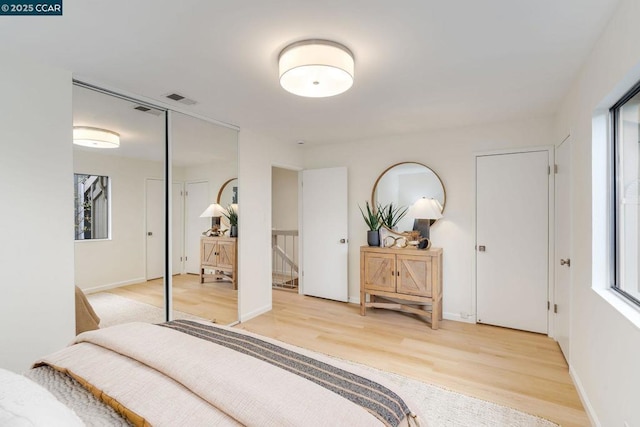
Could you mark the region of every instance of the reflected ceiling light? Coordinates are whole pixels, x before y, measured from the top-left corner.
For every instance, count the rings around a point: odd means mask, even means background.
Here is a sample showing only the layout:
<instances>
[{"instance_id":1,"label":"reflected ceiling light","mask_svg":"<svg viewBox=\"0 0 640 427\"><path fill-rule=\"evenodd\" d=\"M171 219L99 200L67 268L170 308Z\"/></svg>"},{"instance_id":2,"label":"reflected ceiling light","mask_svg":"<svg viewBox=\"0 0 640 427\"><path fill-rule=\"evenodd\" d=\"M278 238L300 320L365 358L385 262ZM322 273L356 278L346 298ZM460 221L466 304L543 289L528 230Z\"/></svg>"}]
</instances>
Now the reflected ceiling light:
<instances>
[{"instance_id":1,"label":"reflected ceiling light","mask_svg":"<svg viewBox=\"0 0 640 427\"><path fill-rule=\"evenodd\" d=\"M296 95L307 97L329 97L345 92L353 85L354 75L354 58L352 52L343 45L328 40L305 40L288 45L279 55L279 76L281 86L287 91Z\"/></svg>"},{"instance_id":2,"label":"reflected ceiling light","mask_svg":"<svg viewBox=\"0 0 640 427\"><path fill-rule=\"evenodd\" d=\"M93 127L81 126L73 126L73 143L77 145L96 148L118 148L120 145L120 135L115 132L103 129Z\"/></svg>"}]
</instances>

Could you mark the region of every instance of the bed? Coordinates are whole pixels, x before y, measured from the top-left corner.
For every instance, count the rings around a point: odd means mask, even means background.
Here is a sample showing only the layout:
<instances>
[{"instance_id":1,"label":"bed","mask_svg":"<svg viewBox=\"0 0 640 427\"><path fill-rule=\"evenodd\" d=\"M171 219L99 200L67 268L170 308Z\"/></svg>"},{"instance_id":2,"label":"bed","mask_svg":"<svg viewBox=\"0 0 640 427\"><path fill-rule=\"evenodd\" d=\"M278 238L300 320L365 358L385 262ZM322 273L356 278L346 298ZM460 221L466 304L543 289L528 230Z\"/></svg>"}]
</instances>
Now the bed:
<instances>
[{"instance_id":1,"label":"bed","mask_svg":"<svg viewBox=\"0 0 640 427\"><path fill-rule=\"evenodd\" d=\"M177 320L161 324L131 323L80 334L70 346L37 361L27 377L43 386L74 411L86 425L194 426L203 425L317 426L336 425L363 426L413 426L425 423L409 400L382 379L347 363L248 332L197 321Z\"/></svg>"}]
</instances>

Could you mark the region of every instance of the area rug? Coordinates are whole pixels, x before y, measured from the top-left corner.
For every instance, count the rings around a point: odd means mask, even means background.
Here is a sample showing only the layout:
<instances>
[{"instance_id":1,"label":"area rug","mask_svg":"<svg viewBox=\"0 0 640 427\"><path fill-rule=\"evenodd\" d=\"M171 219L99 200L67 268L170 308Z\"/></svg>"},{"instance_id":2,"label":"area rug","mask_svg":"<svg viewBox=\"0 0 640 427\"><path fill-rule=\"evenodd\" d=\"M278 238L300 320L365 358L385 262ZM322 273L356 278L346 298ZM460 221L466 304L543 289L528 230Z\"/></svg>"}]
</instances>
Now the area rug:
<instances>
[{"instance_id":1,"label":"area rug","mask_svg":"<svg viewBox=\"0 0 640 427\"><path fill-rule=\"evenodd\" d=\"M542 418L522 412L518 410L465 395L405 377L354 363L361 368L372 371L397 385L411 401L420 409L420 413L426 418L426 425L430 427L557 427L557 424Z\"/></svg>"},{"instance_id":2,"label":"area rug","mask_svg":"<svg viewBox=\"0 0 640 427\"><path fill-rule=\"evenodd\" d=\"M100 327L102 328L119 324L133 322L160 323L165 321L164 314L164 309L106 292L99 292L101 293L89 294L87 297L94 310L101 320ZM205 319L186 313L175 310L173 310L173 319L182 319L206 321L211 321L211 319Z\"/></svg>"}]
</instances>

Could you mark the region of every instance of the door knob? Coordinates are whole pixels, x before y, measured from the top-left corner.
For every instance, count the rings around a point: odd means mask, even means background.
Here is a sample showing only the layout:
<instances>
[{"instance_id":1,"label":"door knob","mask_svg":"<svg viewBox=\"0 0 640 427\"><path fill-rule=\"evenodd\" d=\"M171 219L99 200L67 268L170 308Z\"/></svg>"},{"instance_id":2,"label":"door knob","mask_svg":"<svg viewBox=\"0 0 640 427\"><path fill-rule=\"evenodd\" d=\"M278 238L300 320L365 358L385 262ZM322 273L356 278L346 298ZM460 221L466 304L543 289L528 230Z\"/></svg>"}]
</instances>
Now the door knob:
<instances>
[{"instance_id":1,"label":"door knob","mask_svg":"<svg viewBox=\"0 0 640 427\"><path fill-rule=\"evenodd\" d=\"M148 236L152 236L154 234L152 232L148 232L147 234Z\"/></svg>"},{"instance_id":2,"label":"door knob","mask_svg":"<svg viewBox=\"0 0 640 427\"><path fill-rule=\"evenodd\" d=\"M478 251L480 252L484 252L486 251L486 247L484 245L480 245L479 247L478 245Z\"/></svg>"},{"instance_id":3,"label":"door knob","mask_svg":"<svg viewBox=\"0 0 640 427\"><path fill-rule=\"evenodd\" d=\"M347 240L343 238L344 239L340 239L340 243L343 244L344 244L348 241Z\"/></svg>"},{"instance_id":4,"label":"door knob","mask_svg":"<svg viewBox=\"0 0 640 427\"><path fill-rule=\"evenodd\" d=\"M568 267L570 267L570 259L560 259L560 264L561 266L566 265Z\"/></svg>"}]
</instances>

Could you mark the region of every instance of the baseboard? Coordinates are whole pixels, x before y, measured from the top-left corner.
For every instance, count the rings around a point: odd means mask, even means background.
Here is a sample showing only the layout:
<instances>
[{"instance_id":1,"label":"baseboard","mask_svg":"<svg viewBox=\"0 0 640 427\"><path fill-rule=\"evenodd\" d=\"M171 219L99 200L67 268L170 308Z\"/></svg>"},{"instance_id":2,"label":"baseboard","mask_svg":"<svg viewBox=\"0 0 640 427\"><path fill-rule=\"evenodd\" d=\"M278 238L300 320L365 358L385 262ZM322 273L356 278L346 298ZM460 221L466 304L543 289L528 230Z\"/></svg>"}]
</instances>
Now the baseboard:
<instances>
[{"instance_id":1,"label":"baseboard","mask_svg":"<svg viewBox=\"0 0 640 427\"><path fill-rule=\"evenodd\" d=\"M467 323L472 323L472 324L476 323L475 318L471 316L466 317L468 318L461 317L463 316L459 313L455 313L445 312L443 314L443 319L457 321Z\"/></svg>"},{"instance_id":2,"label":"baseboard","mask_svg":"<svg viewBox=\"0 0 640 427\"><path fill-rule=\"evenodd\" d=\"M578 394L587 414L592 425L596 427L602 427L599 421L596 413L588 398L580 379L575 371L571 365L569 368L569 373L571 377L578 392Z\"/></svg>"},{"instance_id":3,"label":"baseboard","mask_svg":"<svg viewBox=\"0 0 640 427\"><path fill-rule=\"evenodd\" d=\"M95 293L128 285L144 282L146 281L146 277L138 278L120 282L88 288L82 289L85 294Z\"/></svg>"},{"instance_id":4,"label":"baseboard","mask_svg":"<svg viewBox=\"0 0 640 427\"><path fill-rule=\"evenodd\" d=\"M359 305L360 303L360 299L359 295L357 296L349 296L348 299L348 303L351 303Z\"/></svg>"},{"instance_id":5,"label":"baseboard","mask_svg":"<svg viewBox=\"0 0 640 427\"><path fill-rule=\"evenodd\" d=\"M272 304L268 304L270 305L265 306L253 311L240 316L240 322L245 322L253 318L270 311L272 310Z\"/></svg>"}]
</instances>

